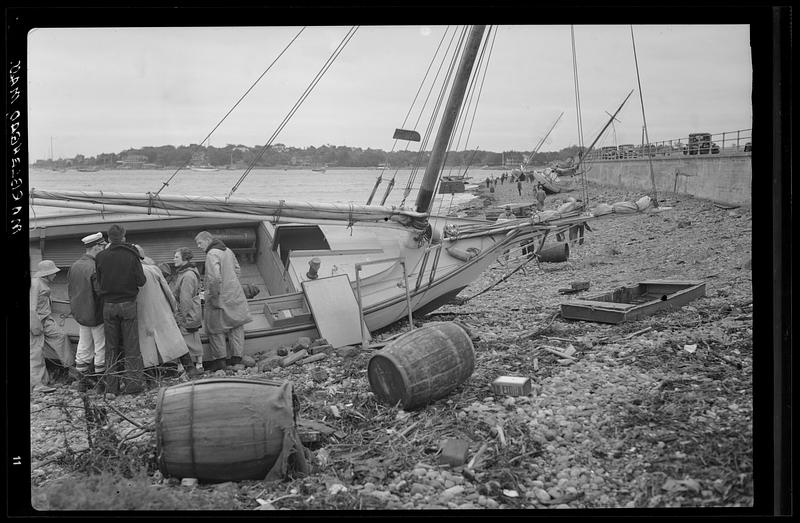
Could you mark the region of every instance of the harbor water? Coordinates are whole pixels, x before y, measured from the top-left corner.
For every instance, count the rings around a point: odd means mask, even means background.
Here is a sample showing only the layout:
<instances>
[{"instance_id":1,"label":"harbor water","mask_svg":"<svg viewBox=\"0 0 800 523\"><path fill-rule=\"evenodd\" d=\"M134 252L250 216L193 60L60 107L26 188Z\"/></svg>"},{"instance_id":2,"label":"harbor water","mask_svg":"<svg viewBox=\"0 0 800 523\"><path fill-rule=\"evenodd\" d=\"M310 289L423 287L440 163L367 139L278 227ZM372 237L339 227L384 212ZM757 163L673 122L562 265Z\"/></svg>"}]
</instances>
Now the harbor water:
<instances>
[{"instance_id":1,"label":"harbor water","mask_svg":"<svg viewBox=\"0 0 800 523\"><path fill-rule=\"evenodd\" d=\"M365 204L380 174L383 178L371 203L376 204L380 202L395 171L372 169L329 169L323 173L297 169L260 169L251 171L232 196L238 198ZM175 171L166 169L140 170L119 169L84 172L71 169L60 171L41 169L30 169L29 187L34 189L139 193L157 192ZM160 194L174 194L225 197L242 176L243 170L224 170L205 172L181 170ZM433 213L444 214L469 202L475 196L469 192L436 196L432 209ZM412 173L409 168L396 171L395 184L385 204L398 207L403 200L406 185ZM489 176L499 176L503 171L476 169L467 173L469 183L479 184ZM35 205L31 210L30 218L74 211ZM404 206L412 209L423 172L419 171ZM453 170L453 174L463 174L463 169Z\"/></svg>"}]
</instances>

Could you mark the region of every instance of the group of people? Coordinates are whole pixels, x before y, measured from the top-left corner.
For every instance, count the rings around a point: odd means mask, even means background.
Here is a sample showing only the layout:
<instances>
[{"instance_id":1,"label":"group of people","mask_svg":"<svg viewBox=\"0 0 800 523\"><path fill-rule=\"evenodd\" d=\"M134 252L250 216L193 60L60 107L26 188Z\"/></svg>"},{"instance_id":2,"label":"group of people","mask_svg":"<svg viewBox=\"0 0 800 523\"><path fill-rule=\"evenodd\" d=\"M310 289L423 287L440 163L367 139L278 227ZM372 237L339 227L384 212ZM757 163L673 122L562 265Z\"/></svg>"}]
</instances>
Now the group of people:
<instances>
[{"instance_id":1,"label":"group of people","mask_svg":"<svg viewBox=\"0 0 800 523\"><path fill-rule=\"evenodd\" d=\"M126 242L126 231L120 224L113 224L108 231L108 242L100 231L82 238L85 254L68 269L67 282L71 312L79 327L79 342L73 354L70 343L51 307L50 287L60 270L52 260L42 260L31 279L30 299L30 382L32 391L53 392L44 360L51 359L78 375L78 390L85 391L91 384L100 392L135 394L144 390L146 382L144 369L172 361L179 361L190 378L241 363L244 352L244 325L252 320L243 288L239 281L240 267L234 252L207 231L198 232L194 241L206 254L203 287L198 269L192 261L192 250L183 246L174 252L173 267L159 268L140 246ZM202 326L208 338L208 347L204 349L199 332Z\"/></svg>"}]
</instances>

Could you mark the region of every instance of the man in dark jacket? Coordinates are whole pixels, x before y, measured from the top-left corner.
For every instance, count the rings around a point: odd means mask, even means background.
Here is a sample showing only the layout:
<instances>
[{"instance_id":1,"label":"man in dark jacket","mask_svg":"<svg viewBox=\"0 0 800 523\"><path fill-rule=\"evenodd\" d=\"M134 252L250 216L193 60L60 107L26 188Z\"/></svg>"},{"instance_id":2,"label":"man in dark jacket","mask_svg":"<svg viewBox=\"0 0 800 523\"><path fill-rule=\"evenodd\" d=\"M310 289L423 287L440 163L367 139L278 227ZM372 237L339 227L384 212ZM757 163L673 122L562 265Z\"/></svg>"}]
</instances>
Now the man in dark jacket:
<instances>
[{"instance_id":1,"label":"man in dark jacket","mask_svg":"<svg viewBox=\"0 0 800 523\"><path fill-rule=\"evenodd\" d=\"M125 242L125 228L114 223L108 230L109 247L96 255L96 270L99 293L103 303L103 315L108 373L105 385L108 391L114 393L137 393L144 390L143 362L139 347L136 297L140 288L146 281L139 254L135 247ZM121 385L118 380L118 376L125 376Z\"/></svg>"},{"instance_id":2,"label":"man in dark jacket","mask_svg":"<svg viewBox=\"0 0 800 523\"><path fill-rule=\"evenodd\" d=\"M92 372L96 375L102 375L105 371L105 338L102 308L102 302L96 292L95 285L96 271L95 258L98 253L103 251L107 244L102 233L98 232L81 238L86 252L70 267L67 277L71 312L73 317L79 325L79 338L76 356L76 369L80 375L78 389L81 393L86 390L89 376Z\"/></svg>"}]
</instances>

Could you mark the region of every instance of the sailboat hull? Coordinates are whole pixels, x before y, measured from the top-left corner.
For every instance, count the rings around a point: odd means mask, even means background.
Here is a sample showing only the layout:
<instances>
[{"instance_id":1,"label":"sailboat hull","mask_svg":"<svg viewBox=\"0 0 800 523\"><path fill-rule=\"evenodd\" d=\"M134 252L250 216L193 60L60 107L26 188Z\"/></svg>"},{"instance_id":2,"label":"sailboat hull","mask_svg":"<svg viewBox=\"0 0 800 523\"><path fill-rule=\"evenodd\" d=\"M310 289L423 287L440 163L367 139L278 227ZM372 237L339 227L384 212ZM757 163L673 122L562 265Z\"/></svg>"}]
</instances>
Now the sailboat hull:
<instances>
[{"instance_id":1,"label":"sailboat hull","mask_svg":"<svg viewBox=\"0 0 800 523\"><path fill-rule=\"evenodd\" d=\"M275 352L279 347L295 343L299 337L317 338L321 336L302 289L302 282L307 280L308 262L314 258L321 260L320 279L346 273L356 296L361 295L364 322L371 332L408 318L409 309L418 314L429 312L448 302L473 281L494 262L502 251L502 240L505 234L419 245L412 240L413 232L394 228L354 227L352 231L345 226L289 224L275 225L267 220L259 222L205 218L160 218L116 214L94 215L85 213L32 220L29 237L32 267L43 259L51 259L60 267L66 269L82 254L80 238L90 232L107 229L111 223L124 223L128 241L142 246L146 254L158 264L171 262L174 252L181 247L191 247L198 266L203 269L205 254L195 247L193 237L199 230L208 230L221 238L236 254L241 266L241 283L257 287L260 292L248 302L253 321L245 325L245 350L247 354ZM71 315L66 287L66 271L62 270L52 286L53 310L63 321L63 328L73 343L77 343L79 327ZM448 246L479 253L466 261L449 254ZM206 346L207 338L201 328L201 338Z\"/></svg>"}]
</instances>

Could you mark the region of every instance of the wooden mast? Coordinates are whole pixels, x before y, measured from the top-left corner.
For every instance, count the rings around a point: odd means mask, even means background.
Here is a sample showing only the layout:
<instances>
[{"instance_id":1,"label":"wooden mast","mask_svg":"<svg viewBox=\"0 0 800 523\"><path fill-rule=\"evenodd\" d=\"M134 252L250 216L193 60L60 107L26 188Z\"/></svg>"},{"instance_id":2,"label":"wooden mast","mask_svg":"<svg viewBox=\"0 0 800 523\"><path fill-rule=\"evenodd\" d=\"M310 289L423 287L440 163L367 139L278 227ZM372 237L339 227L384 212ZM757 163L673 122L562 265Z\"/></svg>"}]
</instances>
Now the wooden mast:
<instances>
[{"instance_id":1,"label":"wooden mast","mask_svg":"<svg viewBox=\"0 0 800 523\"><path fill-rule=\"evenodd\" d=\"M486 26L482 25L477 25L472 28L463 52L433 147L430 160L424 174L415 204L415 208L417 212L427 213L430 209L439 175L444 163L447 149L464 97Z\"/></svg>"}]
</instances>

